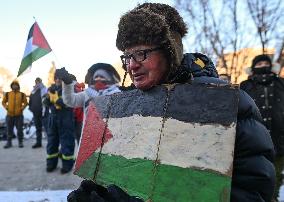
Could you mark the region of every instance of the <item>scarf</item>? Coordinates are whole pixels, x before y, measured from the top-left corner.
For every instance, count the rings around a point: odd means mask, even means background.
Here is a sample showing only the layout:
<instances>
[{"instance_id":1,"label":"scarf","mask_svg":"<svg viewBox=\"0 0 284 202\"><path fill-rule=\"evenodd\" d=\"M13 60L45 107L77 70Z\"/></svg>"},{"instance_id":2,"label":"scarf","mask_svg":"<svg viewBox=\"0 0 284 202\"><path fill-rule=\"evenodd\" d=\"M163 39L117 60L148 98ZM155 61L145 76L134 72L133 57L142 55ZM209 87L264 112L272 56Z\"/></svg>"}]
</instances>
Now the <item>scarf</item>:
<instances>
[{"instance_id":1,"label":"scarf","mask_svg":"<svg viewBox=\"0 0 284 202\"><path fill-rule=\"evenodd\" d=\"M37 90L40 90L41 92L41 97L42 97L47 93L47 89L46 88L42 83L38 83L38 84L34 86L32 91L31 94L33 94L37 92Z\"/></svg>"},{"instance_id":2,"label":"scarf","mask_svg":"<svg viewBox=\"0 0 284 202\"><path fill-rule=\"evenodd\" d=\"M110 95L116 93L121 92L117 85L113 85L109 86L109 87L105 89L99 90L98 91L91 87L89 87L85 90L87 94L90 98L96 98L94 97L99 96Z\"/></svg>"}]
</instances>

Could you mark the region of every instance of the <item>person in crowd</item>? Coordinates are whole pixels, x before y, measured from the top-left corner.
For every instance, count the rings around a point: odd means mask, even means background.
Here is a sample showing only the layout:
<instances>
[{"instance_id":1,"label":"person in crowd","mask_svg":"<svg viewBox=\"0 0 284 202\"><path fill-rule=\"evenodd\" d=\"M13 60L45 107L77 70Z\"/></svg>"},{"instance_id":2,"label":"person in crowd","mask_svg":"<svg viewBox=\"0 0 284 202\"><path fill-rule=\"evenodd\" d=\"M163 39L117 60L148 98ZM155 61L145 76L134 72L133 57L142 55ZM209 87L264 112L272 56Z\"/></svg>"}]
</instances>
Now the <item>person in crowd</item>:
<instances>
[{"instance_id":1,"label":"person in crowd","mask_svg":"<svg viewBox=\"0 0 284 202\"><path fill-rule=\"evenodd\" d=\"M63 100L65 104L71 107L84 107L88 105L89 100L97 96L105 95L109 95L120 92L119 85L120 80L120 76L112 65L105 63L96 63L89 68L87 73L85 77L85 81L88 85L88 88L81 92L77 93L74 90L74 83L72 83L72 77L65 68L58 69L55 74L63 81Z\"/></svg>"},{"instance_id":2,"label":"person in crowd","mask_svg":"<svg viewBox=\"0 0 284 202\"><path fill-rule=\"evenodd\" d=\"M254 100L259 109L263 119L262 123L264 124L269 131L273 141L276 153L276 156L274 164L276 169L276 185L274 197L277 198L279 190L283 180L282 173L284 166L284 104L283 106L284 98L284 78L281 78L280 73L278 77L278 72L275 72L276 68L272 68L272 61L268 55L257 55L253 60L250 69L251 74L248 79L244 81L240 84L240 88L248 93Z\"/></svg>"},{"instance_id":3,"label":"person in crowd","mask_svg":"<svg viewBox=\"0 0 284 202\"><path fill-rule=\"evenodd\" d=\"M75 146L74 131L74 124L73 109L67 106L63 103L62 94L62 88L61 83L62 81L55 76L55 84L52 84L48 89L48 93L44 101L44 104L47 105L50 110L48 126L47 137L47 164L46 171L50 172L54 171L57 167L58 162L58 158L61 157L62 161L62 166L61 171L62 175L71 171L74 164L74 150Z\"/></svg>"},{"instance_id":4,"label":"person in crowd","mask_svg":"<svg viewBox=\"0 0 284 202\"><path fill-rule=\"evenodd\" d=\"M15 81L12 82L10 86L12 90L9 92L5 93L4 98L3 96L2 104L7 111L6 121L7 125L7 142L5 146L3 147L6 149L12 147L12 140L14 132L14 126L17 129L18 145L20 148L24 147L23 142L23 118L24 120L23 112L28 103L27 102L26 94L20 91L20 86L19 82L15 80Z\"/></svg>"},{"instance_id":5,"label":"person in crowd","mask_svg":"<svg viewBox=\"0 0 284 202\"><path fill-rule=\"evenodd\" d=\"M213 63L209 58L202 54L197 53L193 54L183 54L182 38L187 34L187 27L182 18L175 8L165 4L155 3L145 3L136 7L122 16L119 23L116 44L117 48L123 52L121 59L124 67L129 74L134 85L138 89L145 91L155 86L163 84L184 83L210 83L223 84L227 82L218 79L218 75ZM272 197L275 180L275 172L273 164L274 153L273 144L267 130L261 122L261 118L257 107L249 96L243 91L239 89L239 96L238 117L236 129L236 137L234 155L232 180L230 200L234 202L244 202L261 201L270 202ZM116 185L111 185L106 188L89 180L84 180L81 184L79 188L71 192L67 198L69 202L79 201L83 202L88 201L92 202L97 201L103 202L112 201L120 202L124 201L135 202L142 200L128 194Z\"/></svg>"},{"instance_id":6,"label":"person in crowd","mask_svg":"<svg viewBox=\"0 0 284 202\"><path fill-rule=\"evenodd\" d=\"M29 104L29 109L33 114L33 118L36 129L36 143L31 147L34 148L38 148L42 147L42 130L43 122L44 110L42 102L43 98L47 93L47 89L42 82L41 78L37 77L35 80L35 85L30 95Z\"/></svg>"}]
</instances>

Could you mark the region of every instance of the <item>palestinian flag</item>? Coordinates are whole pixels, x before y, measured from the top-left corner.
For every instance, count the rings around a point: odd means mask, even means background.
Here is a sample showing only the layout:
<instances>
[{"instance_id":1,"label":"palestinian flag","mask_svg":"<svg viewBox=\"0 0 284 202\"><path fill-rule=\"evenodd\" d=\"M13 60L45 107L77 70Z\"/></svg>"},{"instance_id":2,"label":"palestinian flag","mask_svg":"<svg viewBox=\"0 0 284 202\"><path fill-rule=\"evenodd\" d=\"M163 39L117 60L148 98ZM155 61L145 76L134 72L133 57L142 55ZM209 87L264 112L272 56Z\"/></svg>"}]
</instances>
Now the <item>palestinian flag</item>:
<instances>
[{"instance_id":1,"label":"palestinian flag","mask_svg":"<svg viewBox=\"0 0 284 202\"><path fill-rule=\"evenodd\" d=\"M116 184L132 195L138 196L146 200L158 202L176 201L180 202L199 201L230 201L230 193L237 114L238 98L238 92L234 87L228 86L219 87L208 85L179 84L173 87L160 86L147 91L134 90L107 96L97 97L89 106L85 121L74 173L84 178L93 180L102 185Z\"/></svg>"},{"instance_id":2,"label":"palestinian flag","mask_svg":"<svg viewBox=\"0 0 284 202\"><path fill-rule=\"evenodd\" d=\"M21 75L28 67L32 65L32 63L47 54L52 50L49 45L38 25L36 21L30 29L25 50L18 73L17 77Z\"/></svg>"}]
</instances>

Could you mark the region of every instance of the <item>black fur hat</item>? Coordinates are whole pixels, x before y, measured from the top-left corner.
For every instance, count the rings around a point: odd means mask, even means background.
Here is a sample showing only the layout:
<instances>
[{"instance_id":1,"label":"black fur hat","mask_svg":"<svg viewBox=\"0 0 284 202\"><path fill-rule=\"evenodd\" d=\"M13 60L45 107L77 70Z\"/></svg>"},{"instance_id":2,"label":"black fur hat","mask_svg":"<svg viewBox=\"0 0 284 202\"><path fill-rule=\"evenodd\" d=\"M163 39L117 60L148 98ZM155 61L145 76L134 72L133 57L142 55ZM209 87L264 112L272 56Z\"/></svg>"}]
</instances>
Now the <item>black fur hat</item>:
<instances>
[{"instance_id":1,"label":"black fur hat","mask_svg":"<svg viewBox=\"0 0 284 202\"><path fill-rule=\"evenodd\" d=\"M159 47L162 47L167 57L171 67L171 71L174 71L181 63L183 56L183 51L182 38L187 34L187 28L185 23L175 8L165 4L155 3L145 3L138 6L132 10L123 15L120 19L116 41L116 45L119 50L123 51L127 48L130 48L136 45L155 45Z\"/></svg>"}]
</instances>

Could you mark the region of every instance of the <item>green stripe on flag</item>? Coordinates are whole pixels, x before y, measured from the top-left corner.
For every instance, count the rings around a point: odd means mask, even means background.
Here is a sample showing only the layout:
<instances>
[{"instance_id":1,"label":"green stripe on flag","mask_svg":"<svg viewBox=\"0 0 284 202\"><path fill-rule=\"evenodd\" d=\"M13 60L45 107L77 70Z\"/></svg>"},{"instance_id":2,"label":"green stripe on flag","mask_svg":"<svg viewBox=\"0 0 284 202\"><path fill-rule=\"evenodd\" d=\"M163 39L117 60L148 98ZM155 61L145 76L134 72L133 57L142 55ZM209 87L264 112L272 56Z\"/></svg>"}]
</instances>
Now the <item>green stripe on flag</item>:
<instances>
[{"instance_id":1,"label":"green stripe on flag","mask_svg":"<svg viewBox=\"0 0 284 202\"><path fill-rule=\"evenodd\" d=\"M213 201L229 201L230 197L231 177L221 175L213 171L199 170L191 168L182 168L174 166L159 164L155 181L155 186L153 189L154 177L154 162L150 160L140 159L127 159L121 156L117 156L101 154L100 168L95 181L101 184L115 184L125 189L131 195L135 195L147 200L152 194L152 202L168 202L172 201L187 202L193 202L197 201L202 202ZM98 153L94 153L80 168L76 173L78 175L84 178L93 179L94 172L97 163Z\"/></svg>"},{"instance_id":2,"label":"green stripe on flag","mask_svg":"<svg viewBox=\"0 0 284 202\"><path fill-rule=\"evenodd\" d=\"M35 49L33 52L32 52L22 59L21 63L18 73L17 77L18 76L24 72L29 66L31 66L32 63L42 57L50 52L51 50L44 49L40 48Z\"/></svg>"}]
</instances>

